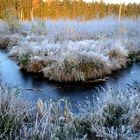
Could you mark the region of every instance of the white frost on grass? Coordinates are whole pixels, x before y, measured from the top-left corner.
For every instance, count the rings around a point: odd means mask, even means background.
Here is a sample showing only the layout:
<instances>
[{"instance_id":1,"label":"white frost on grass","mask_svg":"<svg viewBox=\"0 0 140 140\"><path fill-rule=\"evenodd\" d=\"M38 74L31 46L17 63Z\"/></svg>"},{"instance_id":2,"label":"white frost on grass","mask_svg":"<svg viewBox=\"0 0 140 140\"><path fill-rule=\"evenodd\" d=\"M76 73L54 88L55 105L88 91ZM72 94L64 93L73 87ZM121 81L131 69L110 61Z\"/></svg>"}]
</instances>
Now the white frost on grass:
<instances>
[{"instance_id":1,"label":"white frost on grass","mask_svg":"<svg viewBox=\"0 0 140 140\"><path fill-rule=\"evenodd\" d=\"M34 62L30 61L36 59L31 59L38 56L43 59L43 69L38 70L43 72L45 77L51 80L60 81L84 81L89 79L93 79L100 78L107 74L109 74L114 70L116 70L126 66L127 62L128 51L126 50L125 46L121 45L123 44L117 40L93 40L73 41L69 41L54 43L48 41L50 40L45 39L41 42L29 40L28 38L25 38L25 41L22 41L21 44L12 48L9 53L10 56L16 56L19 58L23 56L24 55L28 55L29 57L29 64L28 66Z\"/></svg>"},{"instance_id":2,"label":"white frost on grass","mask_svg":"<svg viewBox=\"0 0 140 140\"><path fill-rule=\"evenodd\" d=\"M6 24L4 24L6 23L1 20L0 21L0 34L6 33L8 30L8 28Z\"/></svg>"},{"instance_id":3,"label":"white frost on grass","mask_svg":"<svg viewBox=\"0 0 140 140\"><path fill-rule=\"evenodd\" d=\"M124 92L117 90L113 92L112 93L112 89L108 90L108 93L103 95L102 94L102 98L99 97L97 100L94 110L96 111L96 119L95 119L93 124L92 125L92 131L93 131L97 132L97 136L106 138L107 139L119 139L117 138L124 139L138 139L140 138L139 134L139 127L138 129L140 118L139 114L140 112L140 107L139 109L140 104L139 99L140 101L140 96L137 96L138 88L140 87L136 87L136 90L127 90ZM133 134L132 133L133 129L137 133Z\"/></svg>"},{"instance_id":4,"label":"white frost on grass","mask_svg":"<svg viewBox=\"0 0 140 140\"><path fill-rule=\"evenodd\" d=\"M31 63L36 64L32 61L34 57L38 56L43 59L43 63L38 65L40 65L42 69L38 69L39 71L43 71L45 77L49 78L50 80L61 81L84 81L90 78L92 79L101 78L107 74L111 73L114 70L120 69L126 67L127 61L130 53L134 52L139 53L140 48L139 35L140 37L139 19L124 19L120 21L113 17L108 17L108 18L92 20L87 22L63 20L53 21L49 20L41 22L42 21L27 22L23 22L21 30L27 33L18 43L18 45L12 48L9 53L10 56L16 56L19 60L23 56L28 56L28 62L25 63L29 65L26 67L29 67ZM43 28L47 32L42 34Z\"/></svg>"},{"instance_id":5,"label":"white frost on grass","mask_svg":"<svg viewBox=\"0 0 140 140\"><path fill-rule=\"evenodd\" d=\"M36 137L39 139L46 139L51 140L55 139L68 140L78 140L82 139L86 140L97 139L106 140L104 139L115 140L119 139L124 140L139 140L140 138L140 85L136 85L124 91L117 89L110 88L99 95L99 97L95 99L94 95L93 102L88 100L84 101L77 105L79 112L74 114L70 103L66 100L62 99L56 102L51 100L44 103L40 98L33 108L30 103L23 101L16 96L20 92L17 90L10 89L3 85L0 85L0 127L3 129L0 129L0 139L20 139L22 136L22 139L33 139Z\"/></svg>"}]
</instances>

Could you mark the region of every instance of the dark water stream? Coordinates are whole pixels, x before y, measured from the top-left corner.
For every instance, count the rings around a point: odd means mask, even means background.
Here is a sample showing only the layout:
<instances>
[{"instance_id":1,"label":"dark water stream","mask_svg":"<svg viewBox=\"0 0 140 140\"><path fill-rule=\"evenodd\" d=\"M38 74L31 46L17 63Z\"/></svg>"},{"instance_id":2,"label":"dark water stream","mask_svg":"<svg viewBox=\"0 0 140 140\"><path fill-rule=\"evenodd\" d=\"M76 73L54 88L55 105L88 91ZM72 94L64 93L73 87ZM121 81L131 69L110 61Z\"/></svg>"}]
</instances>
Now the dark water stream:
<instances>
[{"instance_id":1,"label":"dark water stream","mask_svg":"<svg viewBox=\"0 0 140 140\"><path fill-rule=\"evenodd\" d=\"M85 100L86 98L93 99L93 94L98 95L101 91L97 90L101 87L102 87L106 88L108 84L109 85L113 86L116 88L126 88L127 84L131 84L135 81L140 81L140 65L139 63L135 63L130 66L126 69L114 73L106 82L98 84L92 83L80 84L72 84L67 85L61 84L51 83L45 80L39 78L39 76L35 75L31 75L23 73L20 71L18 65L14 61L9 58L8 57L6 53L1 51L0 54L0 80L1 80L6 84L11 87L15 87L25 89L23 93L19 96L21 96L27 100L34 102L35 102L40 98L44 100L54 99L57 100L61 98L66 98L72 103L77 103L77 102ZM25 90L28 89L39 89L39 91L35 90L36 91L29 90Z\"/></svg>"}]
</instances>

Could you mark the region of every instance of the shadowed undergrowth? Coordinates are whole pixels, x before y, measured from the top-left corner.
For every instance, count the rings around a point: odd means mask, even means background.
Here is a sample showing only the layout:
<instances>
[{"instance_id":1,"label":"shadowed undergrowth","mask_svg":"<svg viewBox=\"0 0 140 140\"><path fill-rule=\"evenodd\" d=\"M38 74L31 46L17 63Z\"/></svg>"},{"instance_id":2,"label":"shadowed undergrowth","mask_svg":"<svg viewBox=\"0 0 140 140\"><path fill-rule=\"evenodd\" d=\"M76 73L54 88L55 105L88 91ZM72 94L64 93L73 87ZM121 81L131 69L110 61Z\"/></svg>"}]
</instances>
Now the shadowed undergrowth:
<instances>
[{"instance_id":1,"label":"shadowed undergrowth","mask_svg":"<svg viewBox=\"0 0 140 140\"><path fill-rule=\"evenodd\" d=\"M97 139L101 140L108 139L116 139L127 140L129 139L134 140L138 140L140 137L140 88L139 84L131 87L124 91L121 91L110 88L102 93L101 95L92 102L87 100L78 105L79 113L73 113L71 106L67 101L62 99L56 102L51 100L45 103L39 100L34 107L29 103L25 102L19 98L17 94L19 91L15 89L11 89L1 84L0 89L0 120L1 118L0 127L0 139L20 139L21 137L24 139L31 139L70 140L78 140L82 139L89 140Z\"/></svg>"}]
</instances>

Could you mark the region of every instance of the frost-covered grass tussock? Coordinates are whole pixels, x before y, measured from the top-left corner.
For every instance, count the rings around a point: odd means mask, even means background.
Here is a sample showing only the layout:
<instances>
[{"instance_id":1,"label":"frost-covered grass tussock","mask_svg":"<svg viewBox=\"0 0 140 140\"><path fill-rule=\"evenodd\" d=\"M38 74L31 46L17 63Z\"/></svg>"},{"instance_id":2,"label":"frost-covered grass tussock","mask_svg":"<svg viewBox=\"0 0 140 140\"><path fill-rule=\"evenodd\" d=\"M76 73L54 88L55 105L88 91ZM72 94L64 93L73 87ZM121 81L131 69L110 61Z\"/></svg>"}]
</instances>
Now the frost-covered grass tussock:
<instances>
[{"instance_id":1,"label":"frost-covered grass tussock","mask_svg":"<svg viewBox=\"0 0 140 140\"><path fill-rule=\"evenodd\" d=\"M73 42L74 41L69 41L61 43L51 43L47 40L43 40L42 44L39 42L35 42L35 41L29 44L27 40L27 42L22 42L20 46L19 45L14 47L10 50L9 55L12 56L17 57L20 63L21 68L25 69L29 72L43 72L44 76L50 80L59 81L69 82L74 81L85 81L90 79L94 79L101 78L115 70L120 69L126 67L128 60L128 51L120 40L102 40L98 41L92 40L77 41Z\"/></svg>"},{"instance_id":2,"label":"frost-covered grass tussock","mask_svg":"<svg viewBox=\"0 0 140 140\"><path fill-rule=\"evenodd\" d=\"M75 21L60 20L56 21L47 20L47 21L36 20L32 22L25 21L21 23L21 28L18 32L20 39L16 39L18 43L13 45L8 45L13 47L9 51L9 56L17 58L20 65L20 68L30 72L38 73L42 72L45 78L47 78L50 80L62 82L83 81L93 79L102 78L116 70L126 67L128 63L132 62L134 60L140 60L140 44L139 40L140 34L140 30L139 26L140 20L138 19L124 19L120 21L113 17L108 17L108 18L92 20L87 22ZM4 32L4 28L3 30L0 32ZM2 26L4 26L1 22ZM6 32L6 26L5 29Z\"/></svg>"},{"instance_id":3,"label":"frost-covered grass tussock","mask_svg":"<svg viewBox=\"0 0 140 140\"><path fill-rule=\"evenodd\" d=\"M36 106L32 107L30 103L27 103L22 100L18 98L17 93L20 92L14 89L10 89L3 85L0 86L0 139L33 139L64 140L77 140L81 139L88 140L98 139L103 140L107 139L136 140L140 139L140 88L139 84L135 87L137 88L132 87L124 91L115 90L110 88L103 93L93 102L87 100L78 105L79 113L73 113L71 106L67 101L62 99L57 102L49 101L45 103L40 100L36 103Z\"/></svg>"}]
</instances>

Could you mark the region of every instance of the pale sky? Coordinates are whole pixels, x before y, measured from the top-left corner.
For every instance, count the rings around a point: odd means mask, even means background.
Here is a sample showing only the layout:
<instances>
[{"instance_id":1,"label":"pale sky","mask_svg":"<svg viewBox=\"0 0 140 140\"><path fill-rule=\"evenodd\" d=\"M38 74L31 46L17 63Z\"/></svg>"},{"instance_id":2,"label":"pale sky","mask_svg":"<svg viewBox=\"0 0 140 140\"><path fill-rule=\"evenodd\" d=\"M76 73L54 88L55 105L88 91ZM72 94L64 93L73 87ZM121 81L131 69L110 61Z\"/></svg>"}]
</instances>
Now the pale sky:
<instances>
[{"instance_id":1,"label":"pale sky","mask_svg":"<svg viewBox=\"0 0 140 140\"><path fill-rule=\"evenodd\" d=\"M104 0L104 2L109 3L121 3L119 2L124 3L128 4L126 3L132 3L137 2L135 3L140 3L140 0ZM96 1L101 1L99 0L84 0L89 2Z\"/></svg>"}]
</instances>

